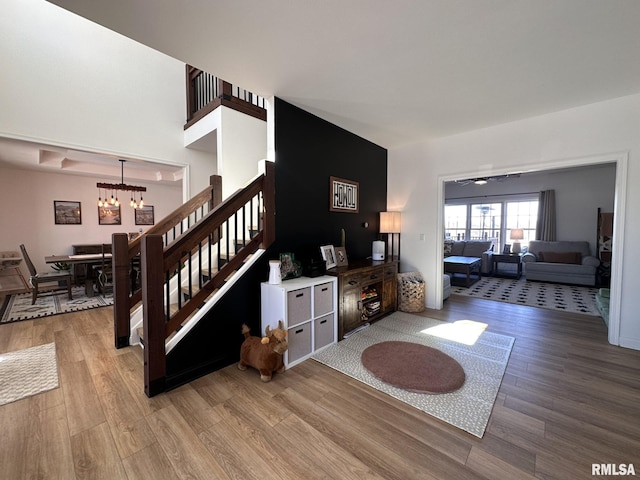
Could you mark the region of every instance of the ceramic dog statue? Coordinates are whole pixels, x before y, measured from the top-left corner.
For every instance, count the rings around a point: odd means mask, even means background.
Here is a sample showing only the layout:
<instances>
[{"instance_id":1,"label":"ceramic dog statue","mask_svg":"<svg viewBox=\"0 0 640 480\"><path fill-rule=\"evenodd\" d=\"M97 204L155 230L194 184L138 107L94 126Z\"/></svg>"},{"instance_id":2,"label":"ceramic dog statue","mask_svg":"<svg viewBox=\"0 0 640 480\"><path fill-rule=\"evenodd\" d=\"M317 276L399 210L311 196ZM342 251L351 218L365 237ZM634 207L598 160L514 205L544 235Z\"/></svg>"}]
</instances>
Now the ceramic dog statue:
<instances>
[{"instance_id":1,"label":"ceramic dog statue","mask_svg":"<svg viewBox=\"0 0 640 480\"><path fill-rule=\"evenodd\" d=\"M268 325L266 328L266 336L262 338L250 335L250 328L244 323L242 329L245 339L241 345L240 360L238 367L241 370L246 370L249 365L258 370L262 381L267 382L271 380L273 372L282 373L285 369L283 355L288 347L287 338L287 332L284 328L282 321L279 321L277 328L272 330Z\"/></svg>"}]
</instances>

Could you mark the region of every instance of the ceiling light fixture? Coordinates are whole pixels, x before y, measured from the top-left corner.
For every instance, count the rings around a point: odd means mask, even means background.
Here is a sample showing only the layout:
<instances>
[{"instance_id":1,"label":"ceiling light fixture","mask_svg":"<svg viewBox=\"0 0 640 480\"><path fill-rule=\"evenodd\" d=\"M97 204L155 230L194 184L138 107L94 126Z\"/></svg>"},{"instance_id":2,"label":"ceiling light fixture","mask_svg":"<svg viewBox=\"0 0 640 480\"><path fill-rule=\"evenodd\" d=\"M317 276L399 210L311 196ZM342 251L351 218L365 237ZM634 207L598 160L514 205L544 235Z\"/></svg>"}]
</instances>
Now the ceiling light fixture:
<instances>
[{"instance_id":1,"label":"ceiling light fixture","mask_svg":"<svg viewBox=\"0 0 640 480\"><path fill-rule=\"evenodd\" d=\"M477 185L484 185L488 183L488 182L486 178L477 178L479 179L475 179L473 183Z\"/></svg>"},{"instance_id":2,"label":"ceiling light fixture","mask_svg":"<svg viewBox=\"0 0 640 480\"><path fill-rule=\"evenodd\" d=\"M134 209L143 207L144 203L142 195L142 192L146 192L146 187L124 184L124 173L123 171L126 160L122 159L118 159L121 163L121 184L97 183L97 187L99 191L98 207L106 206L110 204L117 207L120 203L117 194L118 190L130 192L131 197L130 204ZM104 200L102 200L100 189L105 189L105 195ZM107 198L106 190L111 190L111 199ZM140 192L140 199L138 203L136 198L137 192ZM114 191L116 192L115 197L114 196Z\"/></svg>"}]
</instances>

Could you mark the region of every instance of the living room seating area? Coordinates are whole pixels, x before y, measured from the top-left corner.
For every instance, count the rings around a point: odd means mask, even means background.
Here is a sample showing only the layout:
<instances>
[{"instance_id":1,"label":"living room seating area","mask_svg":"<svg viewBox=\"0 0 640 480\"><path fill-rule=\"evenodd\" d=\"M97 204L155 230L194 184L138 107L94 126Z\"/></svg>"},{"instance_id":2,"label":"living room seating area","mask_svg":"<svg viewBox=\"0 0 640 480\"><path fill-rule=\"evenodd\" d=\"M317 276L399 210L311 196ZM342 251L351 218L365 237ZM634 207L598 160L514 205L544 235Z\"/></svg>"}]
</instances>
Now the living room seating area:
<instances>
[{"instance_id":1,"label":"living room seating area","mask_svg":"<svg viewBox=\"0 0 640 480\"><path fill-rule=\"evenodd\" d=\"M588 241L545 241L533 240L529 242L528 252L523 255L524 270L526 279L530 280L591 286L596 286L596 275L600 260L591 255Z\"/></svg>"}]
</instances>

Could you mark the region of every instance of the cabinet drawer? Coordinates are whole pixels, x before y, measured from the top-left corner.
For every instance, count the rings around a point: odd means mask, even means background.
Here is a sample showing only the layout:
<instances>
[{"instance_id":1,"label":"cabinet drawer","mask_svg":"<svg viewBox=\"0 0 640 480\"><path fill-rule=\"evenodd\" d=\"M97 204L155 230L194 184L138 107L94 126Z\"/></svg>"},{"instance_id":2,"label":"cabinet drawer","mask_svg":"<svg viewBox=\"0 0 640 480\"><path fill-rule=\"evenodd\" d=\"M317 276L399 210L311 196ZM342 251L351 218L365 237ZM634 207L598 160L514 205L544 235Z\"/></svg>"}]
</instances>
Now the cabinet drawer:
<instances>
[{"instance_id":1,"label":"cabinet drawer","mask_svg":"<svg viewBox=\"0 0 640 480\"><path fill-rule=\"evenodd\" d=\"M397 273L397 266L395 265L391 266L389 266L385 267L384 271L384 275L387 276L395 276Z\"/></svg>"},{"instance_id":2,"label":"cabinet drawer","mask_svg":"<svg viewBox=\"0 0 640 480\"><path fill-rule=\"evenodd\" d=\"M333 292L332 283L326 283L314 286L314 317L326 314L334 310L333 299Z\"/></svg>"},{"instance_id":3,"label":"cabinet drawer","mask_svg":"<svg viewBox=\"0 0 640 480\"><path fill-rule=\"evenodd\" d=\"M311 319L311 287L310 287L300 289L291 291L287 293L287 320L288 325L294 325L305 321Z\"/></svg>"},{"instance_id":4,"label":"cabinet drawer","mask_svg":"<svg viewBox=\"0 0 640 480\"><path fill-rule=\"evenodd\" d=\"M311 322L288 329L288 364L292 363L310 354L312 350L311 341Z\"/></svg>"},{"instance_id":5,"label":"cabinet drawer","mask_svg":"<svg viewBox=\"0 0 640 480\"><path fill-rule=\"evenodd\" d=\"M334 317L332 313L323 317L318 318L314 320L314 334L315 342L314 349L316 350L334 342Z\"/></svg>"}]
</instances>

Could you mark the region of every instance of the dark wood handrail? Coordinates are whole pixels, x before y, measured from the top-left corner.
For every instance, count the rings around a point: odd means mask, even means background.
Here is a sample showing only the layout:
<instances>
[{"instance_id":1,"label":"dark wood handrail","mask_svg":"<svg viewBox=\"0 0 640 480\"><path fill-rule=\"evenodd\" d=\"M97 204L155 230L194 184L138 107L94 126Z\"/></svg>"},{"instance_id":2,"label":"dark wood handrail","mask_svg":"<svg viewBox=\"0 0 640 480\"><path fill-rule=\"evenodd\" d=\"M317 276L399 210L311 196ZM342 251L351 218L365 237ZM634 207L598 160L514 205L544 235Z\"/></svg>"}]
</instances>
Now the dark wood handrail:
<instances>
[{"instance_id":1,"label":"dark wood handrail","mask_svg":"<svg viewBox=\"0 0 640 480\"><path fill-rule=\"evenodd\" d=\"M210 185L172 212L151 228L130 242L126 233L117 233L112 235L112 261L114 290L114 332L116 348L122 348L129 345L131 309L142 301L142 290L138 288L132 288L132 262L141 254L141 240L148 235L158 235L165 236L173 229L179 225L181 235L184 229L183 223L201 209L211 210L222 202L222 180L220 176L214 174L210 179ZM202 212L200 222L206 213Z\"/></svg>"},{"instance_id":2,"label":"dark wood handrail","mask_svg":"<svg viewBox=\"0 0 640 480\"><path fill-rule=\"evenodd\" d=\"M262 120L266 121L265 99L208 73L186 64L187 119L185 126L185 130L209 113L222 105Z\"/></svg>"},{"instance_id":3,"label":"dark wood handrail","mask_svg":"<svg viewBox=\"0 0 640 480\"><path fill-rule=\"evenodd\" d=\"M224 284L231 274L240 268L247 258L261 248L267 248L275 238L275 171L273 162L265 162L265 172L244 188L237 191L206 214L195 224L169 244L163 246L162 237L160 233L150 233L142 237L140 244L142 271L143 329L145 349L145 394L152 396L164 391L166 372L166 341L210 295ZM230 231L229 223L233 218L237 223L239 214L246 228L244 213L246 205L259 210L257 231L251 235L249 240L233 247L235 255L226 257L224 264L218 263L216 273L210 271L197 292L189 291L189 298L183 302L181 292L182 282L180 273L183 269L192 272L192 254L199 251L203 243L207 244L210 256L213 243L218 245L218 262L220 262L220 231L227 225L226 240L229 247L229 238L238 230ZM175 313L169 307L172 274L177 276L178 302ZM228 248L225 254L230 255Z\"/></svg>"}]
</instances>

